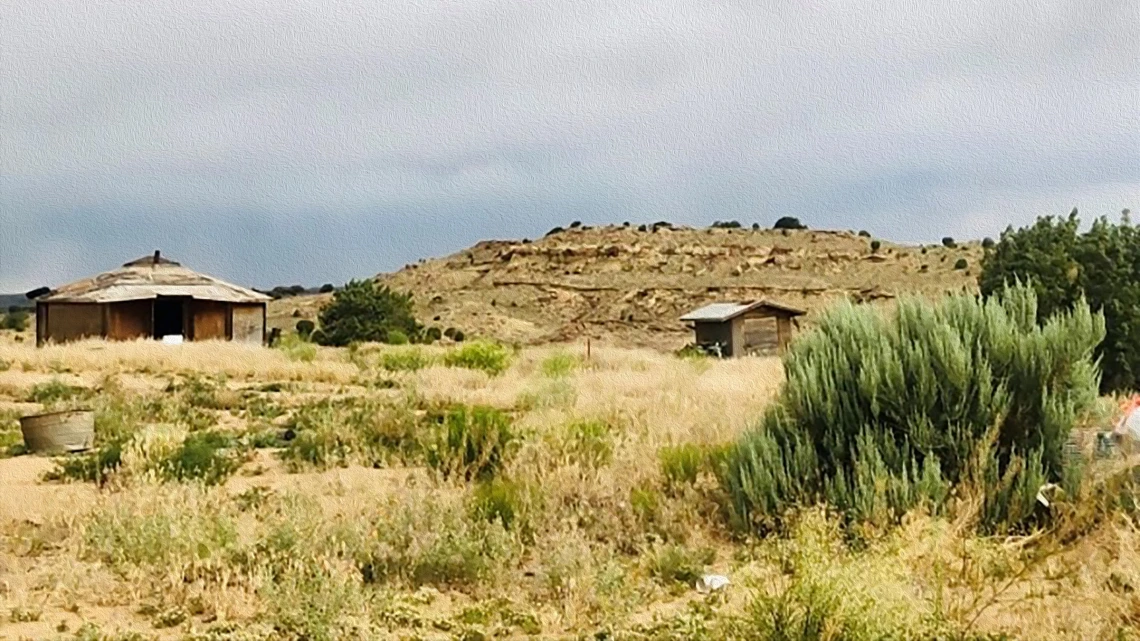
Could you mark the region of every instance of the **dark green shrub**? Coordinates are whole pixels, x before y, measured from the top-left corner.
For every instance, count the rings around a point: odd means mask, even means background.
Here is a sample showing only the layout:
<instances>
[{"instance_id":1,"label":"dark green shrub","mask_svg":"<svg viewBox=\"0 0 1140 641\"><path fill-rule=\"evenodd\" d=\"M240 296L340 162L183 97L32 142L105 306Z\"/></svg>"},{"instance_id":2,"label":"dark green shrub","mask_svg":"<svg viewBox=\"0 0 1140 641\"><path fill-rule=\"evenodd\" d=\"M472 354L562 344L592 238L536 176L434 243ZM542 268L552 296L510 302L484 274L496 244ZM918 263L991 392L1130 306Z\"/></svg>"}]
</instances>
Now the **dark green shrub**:
<instances>
[{"instance_id":1,"label":"dark green shrub","mask_svg":"<svg viewBox=\"0 0 1140 641\"><path fill-rule=\"evenodd\" d=\"M345 346L352 342L385 342L391 330L401 331L406 337L420 334L421 327L414 317L412 295L395 292L386 286L379 286L371 280L354 281L334 293L331 302L320 310L319 319L322 333L318 336L322 345Z\"/></svg>"},{"instance_id":2,"label":"dark green shrub","mask_svg":"<svg viewBox=\"0 0 1140 641\"><path fill-rule=\"evenodd\" d=\"M546 233L545 236L552 236L561 233L565 231L562 227L556 226Z\"/></svg>"},{"instance_id":3,"label":"dark green shrub","mask_svg":"<svg viewBox=\"0 0 1140 641\"><path fill-rule=\"evenodd\" d=\"M730 452L721 475L736 526L746 528L775 526L786 508L826 501L853 521L887 525L916 505L926 503L938 512L951 488L967 481L984 492L984 530L1006 530L1034 524L1038 481L1061 483L1069 493L1077 489L1079 469L1066 458L1064 446L1076 418L1096 401L1098 374L1092 352L1104 336L1104 320L1083 304L1038 326L1036 297L1031 289L1017 286L987 301L963 294L947 298L935 307L914 297L902 300L889 318L872 309L842 303L822 316L816 329L795 342L785 357L786 381L777 402L765 413L761 426L747 433Z\"/></svg>"},{"instance_id":4,"label":"dark green shrub","mask_svg":"<svg viewBox=\"0 0 1140 641\"><path fill-rule=\"evenodd\" d=\"M328 283L321 286L319 290L319 293L323 294L327 293L331 293L335 291L335 287L332 283Z\"/></svg>"},{"instance_id":5,"label":"dark green shrub","mask_svg":"<svg viewBox=\"0 0 1140 641\"><path fill-rule=\"evenodd\" d=\"M941 241L944 247L951 248L956 248L957 244L955 240L951 237L944 237Z\"/></svg>"},{"instance_id":6,"label":"dark green shrub","mask_svg":"<svg viewBox=\"0 0 1140 641\"><path fill-rule=\"evenodd\" d=\"M316 327L314 322L310 320L301 320L296 323L295 328L298 335L305 339L309 339Z\"/></svg>"},{"instance_id":7,"label":"dark green shrub","mask_svg":"<svg viewBox=\"0 0 1140 641\"><path fill-rule=\"evenodd\" d=\"M968 266L968 261L964 258L959 258L954 265L954 270L965 270Z\"/></svg>"},{"instance_id":8,"label":"dark green shrub","mask_svg":"<svg viewBox=\"0 0 1140 641\"><path fill-rule=\"evenodd\" d=\"M638 232L646 232L648 228L647 229L647 225L643 224L642 224L637 227Z\"/></svg>"},{"instance_id":9,"label":"dark green shrub","mask_svg":"<svg viewBox=\"0 0 1140 641\"><path fill-rule=\"evenodd\" d=\"M121 465L122 443L116 441L82 454L62 458L56 462L57 467L46 475L47 480L62 480L66 479L99 483L103 484L110 474L118 470Z\"/></svg>"},{"instance_id":10,"label":"dark green shrub","mask_svg":"<svg viewBox=\"0 0 1140 641\"><path fill-rule=\"evenodd\" d=\"M88 389L67 384L57 379L34 385L27 398L28 402L39 403L49 407L72 400L88 397L91 393Z\"/></svg>"},{"instance_id":11,"label":"dark green shrub","mask_svg":"<svg viewBox=\"0 0 1140 641\"><path fill-rule=\"evenodd\" d=\"M458 367L483 371L492 376L500 374L508 368L510 360L510 352L504 347L495 343L483 342L474 342L451 350L444 357L444 364L449 367ZM456 332L454 340L461 341L461 332Z\"/></svg>"},{"instance_id":12,"label":"dark green shrub","mask_svg":"<svg viewBox=\"0 0 1140 641\"><path fill-rule=\"evenodd\" d=\"M501 411L490 407L458 405L450 408L437 417L437 423L423 447L428 466L438 471L446 478L458 477L467 480L487 480L494 477L503 464L516 438L512 429L510 416Z\"/></svg>"},{"instance_id":13,"label":"dark green shrub","mask_svg":"<svg viewBox=\"0 0 1140 641\"><path fill-rule=\"evenodd\" d=\"M760 226L759 223L753 223L751 227L753 231L757 231L760 230Z\"/></svg>"},{"instance_id":14,"label":"dark green shrub","mask_svg":"<svg viewBox=\"0 0 1140 641\"><path fill-rule=\"evenodd\" d=\"M498 521L506 529L522 530L529 534L530 526L527 522L528 508L533 490L530 486L511 480L492 478L491 480L478 484L473 492L470 504L473 518L493 522Z\"/></svg>"},{"instance_id":15,"label":"dark green shrub","mask_svg":"<svg viewBox=\"0 0 1140 641\"><path fill-rule=\"evenodd\" d=\"M738 229L743 226L737 221L733 220L734 221L715 221L711 226L712 228L725 229Z\"/></svg>"},{"instance_id":16,"label":"dark green shrub","mask_svg":"<svg viewBox=\"0 0 1140 641\"><path fill-rule=\"evenodd\" d=\"M454 342L459 343L465 341L465 333L461 330L456 330L453 334L451 338Z\"/></svg>"},{"instance_id":17,"label":"dark green shrub","mask_svg":"<svg viewBox=\"0 0 1140 641\"><path fill-rule=\"evenodd\" d=\"M871 236L870 232L869 232L865 230L861 230L858 232L858 236L868 238L872 237Z\"/></svg>"},{"instance_id":18,"label":"dark green shrub","mask_svg":"<svg viewBox=\"0 0 1140 641\"><path fill-rule=\"evenodd\" d=\"M409 337L402 331L398 329L390 329L387 333L386 342L391 345L407 345L409 342Z\"/></svg>"},{"instance_id":19,"label":"dark green shrub","mask_svg":"<svg viewBox=\"0 0 1140 641\"><path fill-rule=\"evenodd\" d=\"M808 228L805 225L801 223L798 218L785 216L778 219L774 224L773 229L786 230L804 230Z\"/></svg>"},{"instance_id":20,"label":"dark green shrub","mask_svg":"<svg viewBox=\"0 0 1140 641\"><path fill-rule=\"evenodd\" d=\"M655 578L666 583L678 582L691 586L704 575L704 569L715 560L715 553L712 549L703 548L695 550L674 544L668 544L654 550L649 556L648 561L650 574Z\"/></svg>"},{"instance_id":21,"label":"dark green shrub","mask_svg":"<svg viewBox=\"0 0 1140 641\"><path fill-rule=\"evenodd\" d=\"M573 221L569 226L570 229L575 229L581 227L582 225L581 221Z\"/></svg>"},{"instance_id":22,"label":"dark green shrub","mask_svg":"<svg viewBox=\"0 0 1140 641\"><path fill-rule=\"evenodd\" d=\"M1140 228L1123 222L1115 225L1103 218L1097 219L1086 233L1079 233L1080 222L1075 211L1066 220L1043 216L1033 225L1018 229L1008 228L994 247L985 253L978 281L983 296L994 295L1019 280L1031 284L1038 297L1038 319L1044 319L1059 311L1071 309L1083 297L1094 310L1104 314L1106 337L1097 350L1103 373L1101 384L1102 393L1140 389Z\"/></svg>"},{"instance_id":23,"label":"dark green shrub","mask_svg":"<svg viewBox=\"0 0 1140 641\"><path fill-rule=\"evenodd\" d=\"M880 250L881 246L881 241L877 240L873 240L870 244L870 249L872 253L876 253Z\"/></svg>"},{"instance_id":24,"label":"dark green shrub","mask_svg":"<svg viewBox=\"0 0 1140 641\"><path fill-rule=\"evenodd\" d=\"M987 237L983 239L982 244L983 249L992 249L996 244L993 238Z\"/></svg>"},{"instance_id":25,"label":"dark green shrub","mask_svg":"<svg viewBox=\"0 0 1140 641\"><path fill-rule=\"evenodd\" d=\"M163 478L176 481L199 480L208 485L213 485L223 482L233 474L241 466L241 456L236 450L236 444L232 436L220 432L205 431L190 433L179 448L168 457L158 463L157 468Z\"/></svg>"},{"instance_id":26,"label":"dark green shrub","mask_svg":"<svg viewBox=\"0 0 1140 641\"><path fill-rule=\"evenodd\" d=\"M442 333L440 329L434 325L426 329L424 333L424 343L430 344L439 341L442 337Z\"/></svg>"},{"instance_id":27,"label":"dark green shrub","mask_svg":"<svg viewBox=\"0 0 1140 641\"><path fill-rule=\"evenodd\" d=\"M563 451L568 458L585 466L596 468L606 466L613 460L613 440L611 427L603 421L591 420L573 422L567 426Z\"/></svg>"}]
</instances>

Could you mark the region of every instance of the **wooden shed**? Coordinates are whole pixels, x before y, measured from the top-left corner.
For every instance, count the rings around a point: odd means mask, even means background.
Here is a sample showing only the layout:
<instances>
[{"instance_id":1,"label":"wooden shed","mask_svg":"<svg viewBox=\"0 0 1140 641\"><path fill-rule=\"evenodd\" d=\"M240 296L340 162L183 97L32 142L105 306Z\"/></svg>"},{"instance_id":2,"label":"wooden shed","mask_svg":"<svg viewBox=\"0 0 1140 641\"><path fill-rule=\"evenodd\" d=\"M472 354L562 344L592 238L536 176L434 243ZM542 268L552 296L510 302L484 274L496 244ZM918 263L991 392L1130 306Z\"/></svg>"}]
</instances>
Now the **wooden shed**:
<instances>
[{"instance_id":1,"label":"wooden shed","mask_svg":"<svg viewBox=\"0 0 1140 641\"><path fill-rule=\"evenodd\" d=\"M151 255L124 264L120 268L50 290L35 297L37 346L49 342L65 342L90 337L100 337L111 340L125 340L179 336L188 341L216 339L264 344L266 337L266 321L268 296L191 270L163 257L157 251Z\"/></svg>"},{"instance_id":2,"label":"wooden shed","mask_svg":"<svg viewBox=\"0 0 1140 641\"><path fill-rule=\"evenodd\" d=\"M807 312L789 306L764 300L752 302L714 303L693 311L681 317L682 321L689 323L695 332L696 344L704 346L718 345L724 357L740 356L765 350L763 335L774 335L774 349L781 354L791 339L795 320ZM764 320L769 327L774 326L774 331L763 329L757 332L749 332L749 324Z\"/></svg>"}]
</instances>

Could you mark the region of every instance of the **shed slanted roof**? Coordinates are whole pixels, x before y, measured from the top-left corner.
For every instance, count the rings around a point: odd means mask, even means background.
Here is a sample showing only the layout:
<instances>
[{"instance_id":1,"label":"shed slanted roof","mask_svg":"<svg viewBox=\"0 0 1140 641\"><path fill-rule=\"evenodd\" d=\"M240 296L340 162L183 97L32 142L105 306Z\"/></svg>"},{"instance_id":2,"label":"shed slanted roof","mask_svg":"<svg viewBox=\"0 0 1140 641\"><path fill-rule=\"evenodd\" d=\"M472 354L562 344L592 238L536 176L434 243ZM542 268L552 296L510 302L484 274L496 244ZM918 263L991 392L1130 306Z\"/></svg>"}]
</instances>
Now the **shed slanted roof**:
<instances>
[{"instance_id":1,"label":"shed slanted roof","mask_svg":"<svg viewBox=\"0 0 1140 641\"><path fill-rule=\"evenodd\" d=\"M700 322L725 322L746 313L765 308L790 316L800 316L806 314L805 311L785 305L764 300L747 303L714 303L690 312L681 317L681 321Z\"/></svg>"},{"instance_id":2,"label":"shed slanted roof","mask_svg":"<svg viewBox=\"0 0 1140 641\"><path fill-rule=\"evenodd\" d=\"M64 285L37 299L44 302L108 303L134 300L151 299L161 296L180 296L203 300L239 303L266 302L272 297L184 268L178 263L161 257L156 264L153 257L148 256L125 264L121 267L89 278Z\"/></svg>"}]
</instances>

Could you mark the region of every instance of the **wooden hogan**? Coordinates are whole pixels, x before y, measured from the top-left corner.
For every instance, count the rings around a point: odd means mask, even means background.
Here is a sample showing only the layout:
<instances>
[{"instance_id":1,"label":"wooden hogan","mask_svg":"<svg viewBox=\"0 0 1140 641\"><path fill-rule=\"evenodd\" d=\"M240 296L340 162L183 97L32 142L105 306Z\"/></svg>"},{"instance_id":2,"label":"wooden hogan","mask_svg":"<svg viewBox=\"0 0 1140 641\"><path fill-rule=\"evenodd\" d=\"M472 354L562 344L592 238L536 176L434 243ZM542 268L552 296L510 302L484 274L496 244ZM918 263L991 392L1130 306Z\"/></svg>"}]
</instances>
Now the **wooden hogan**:
<instances>
[{"instance_id":1,"label":"wooden hogan","mask_svg":"<svg viewBox=\"0 0 1140 641\"><path fill-rule=\"evenodd\" d=\"M36 322L37 344L68 342L88 337L100 337L110 340L130 340L144 338L196 341L207 340L225 340L263 344L266 339L266 320L268 296L186 268L162 256L157 250L152 256L145 256L107 272L53 289L41 288L26 295L36 301Z\"/></svg>"},{"instance_id":2,"label":"wooden hogan","mask_svg":"<svg viewBox=\"0 0 1140 641\"><path fill-rule=\"evenodd\" d=\"M778 353L783 353L792 337L793 325L798 325L797 318L807 312L789 306L765 300L751 302L737 302L715 303L702 307L682 316L681 320L688 323L695 332L696 345L707 347L718 346L723 357L736 357L764 350L763 334L772 335L770 330L757 332L749 331L749 325L756 325L752 321L765 321L770 326L773 319L775 327L775 348Z\"/></svg>"}]
</instances>

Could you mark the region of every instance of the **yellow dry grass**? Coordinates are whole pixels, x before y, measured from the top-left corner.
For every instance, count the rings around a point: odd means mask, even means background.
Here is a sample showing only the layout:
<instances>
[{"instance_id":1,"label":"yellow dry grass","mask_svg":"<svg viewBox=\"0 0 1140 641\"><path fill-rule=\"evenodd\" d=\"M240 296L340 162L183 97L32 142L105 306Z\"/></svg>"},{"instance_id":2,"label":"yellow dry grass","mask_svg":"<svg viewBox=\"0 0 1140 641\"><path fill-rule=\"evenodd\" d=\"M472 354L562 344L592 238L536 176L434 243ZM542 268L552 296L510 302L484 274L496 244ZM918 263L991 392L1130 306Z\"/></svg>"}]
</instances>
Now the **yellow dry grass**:
<instances>
[{"instance_id":1,"label":"yellow dry grass","mask_svg":"<svg viewBox=\"0 0 1140 641\"><path fill-rule=\"evenodd\" d=\"M672 490L666 485L658 456L664 447L691 444L703 448L732 442L758 418L783 381L780 361L755 357L733 361L683 360L661 353L594 345L588 361L581 345L523 349L500 376L442 365L443 348L320 349L312 362L294 360L282 350L209 343L177 346L95 342L37 349L28 344L0 343L0 359L10 363L0 387L0 403L23 401L29 388L53 377L72 376L79 383L128 374L141 383L131 388L106 388L120 403L167 396L172 405L192 402L159 390L170 374L223 375L257 384L296 383L256 398L284 411L283 419L330 396L360 400L373 413L404 398L497 407L511 415L522 442L500 475L518 491L516 525L510 531L475 517L481 489L395 458L373 468L349 451L339 463L288 470L273 449L255 450L238 473L216 487L162 480L147 466L155 457L167 455L188 428L141 425L139 438L123 454L126 474L100 490L92 484L43 482L47 459L26 455L0 459L0 637L57 638L87 622L164 639L202 639L193 635L229 624L251 639L436 638L591 636L640 628L644 638L740 638L717 626L736 617L753 622L755 604L832 603L829 615L862 640L888 628L921 631L934 618L973 632L1007 632L1017 639L1128 639L1140 621L1140 535L1133 524L1116 519L1039 563L1014 544L961 534L950 522L921 515L863 549L851 549L835 531L835 524L812 510L804 513L787 538L741 543L726 533L717 512L715 480L703 474L696 483ZM702 571L727 574L733 583L725 594L699 596L677 568L711 550ZM267 423L236 401L195 410L212 413L221 430L265 430ZM569 447L594 432L574 432L583 422L603 426L610 457L593 465ZM409 372L387 372L376 367L382 355L418 349L434 364ZM349 408L319 427L341 437L350 422L363 420ZM399 576L368 584L363 577L380 566Z\"/></svg>"}]
</instances>

